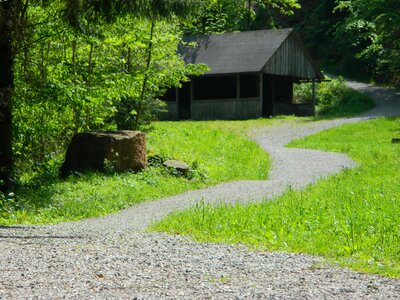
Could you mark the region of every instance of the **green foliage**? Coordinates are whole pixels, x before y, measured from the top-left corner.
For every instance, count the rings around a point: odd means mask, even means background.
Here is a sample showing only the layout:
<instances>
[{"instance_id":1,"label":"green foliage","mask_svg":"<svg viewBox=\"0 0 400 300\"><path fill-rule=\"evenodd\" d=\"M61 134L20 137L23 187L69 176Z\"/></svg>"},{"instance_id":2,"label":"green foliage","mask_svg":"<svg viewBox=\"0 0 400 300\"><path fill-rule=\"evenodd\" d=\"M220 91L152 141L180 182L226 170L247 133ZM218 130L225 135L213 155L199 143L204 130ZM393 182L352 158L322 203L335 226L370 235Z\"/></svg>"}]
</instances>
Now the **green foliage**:
<instances>
[{"instance_id":1,"label":"green foliage","mask_svg":"<svg viewBox=\"0 0 400 300\"><path fill-rule=\"evenodd\" d=\"M136 0L110 0L106 1L90 0L66 0L60 2L64 4L63 10L63 14L66 21L76 30L86 31L88 28L87 26L94 23L105 21L110 22L115 21L118 17L133 16L156 20L167 19L173 16L177 16L184 18L196 8L196 0L154 0L150 1Z\"/></svg>"},{"instance_id":2,"label":"green foliage","mask_svg":"<svg viewBox=\"0 0 400 300\"><path fill-rule=\"evenodd\" d=\"M38 21L26 37L25 44L30 46L19 52L14 68L15 78L15 85L13 109L14 153L16 169L16 179L19 184L42 184L49 178L54 177L66 151L66 147L74 133L85 131L123 129L132 129L155 119L158 113L164 109L165 104L159 99L168 87L180 85L181 81L186 81L189 74L200 74L203 67L185 66L183 61L175 52L182 35L178 28L178 20L171 16L167 21L149 21L143 18L121 17L111 23L97 22L92 24L84 23L86 29L84 32L73 30L59 18L60 2L53 2L45 6L31 4L28 8L29 19ZM149 42L151 42L151 61L148 62ZM152 38L148 35L152 27L156 33ZM80 22L84 22L84 17L80 16ZM140 121L138 114L140 106Z\"/></svg>"},{"instance_id":3,"label":"green foliage","mask_svg":"<svg viewBox=\"0 0 400 300\"><path fill-rule=\"evenodd\" d=\"M357 79L361 74L370 81L385 82L399 84L400 54L400 48L398 27L400 27L400 2L396 0L323 0L321 1L301 1L303 8L294 16L281 22L282 26L294 26L298 28L306 42L307 48L312 51L313 56L323 60L325 64L333 66L341 73L345 72Z\"/></svg>"},{"instance_id":4,"label":"green foliage","mask_svg":"<svg viewBox=\"0 0 400 300\"><path fill-rule=\"evenodd\" d=\"M294 15L278 18L277 26L284 27L295 27L300 34L307 48L315 59L321 60L323 64L335 70L336 74L345 74L350 77L359 80L398 84L400 46L399 42L400 12L400 2L396 0L330 0L312 1L300 0L301 9L297 10Z\"/></svg>"},{"instance_id":5,"label":"green foliage","mask_svg":"<svg viewBox=\"0 0 400 300\"><path fill-rule=\"evenodd\" d=\"M374 105L373 100L365 94L355 91L346 86L345 81L343 77L338 77L327 82L317 83L316 86L316 111L318 116L340 116L348 114L353 114L365 111L372 108ZM294 103L312 103L312 90L311 83L304 83L294 86Z\"/></svg>"},{"instance_id":6,"label":"green foliage","mask_svg":"<svg viewBox=\"0 0 400 300\"><path fill-rule=\"evenodd\" d=\"M201 204L185 212L176 213L151 228L179 234L189 234L198 240L205 241L235 243L243 243L262 249L309 253L324 256L345 266L389 276L400 277L400 228L398 222L400 214L398 183L400 179L399 167L400 155L400 147L390 142L392 137L400 134L400 119L382 119L344 126L323 132L292 143L291 146L342 152L348 154L359 163L359 167L322 180L302 191L291 190L274 200L245 205L226 205L216 206Z\"/></svg>"},{"instance_id":7,"label":"green foliage","mask_svg":"<svg viewBox=\"0 0 400 300\"><path fill-rule=\"evenodd\" d=\"M115 113L121 106L121 99L129 100L134 107L127 116L135 118L134 126L135 130L144 122L151 120L163 107L158 99L165 89L187 79L186 75L198 73L194 67L186 68L182 60L176 53L181 34L177 27L178 17L184 18L194 6L194 0L106 1L57 0L53 1L13 1L0 1L1 61L0 92L0 125L4 134L4 142L0 144L2 158L0 162L0 190L5 191L12 187L14 169L11 152L17 152L17 169L20 162L30 161L38 165L51 165L50 160L59 155L60 150L74 132L130 126L130 122L119 125ZM11 141L12 126L19 135L13 135L17 141ZM24 122L31 111L32 125ZM62 117L59 123L53 119L56 115ZM15 123L7 116L14 114ZM45 128L47 120L51 127ZM54 147L58 150L50 155ZM12 105L16 110L11 112ZM26 152L33 152L31 156Z\"/></svg>"},{"instance_id":8,"label":"green foliage","mask_svg":"<svg viewBox=\"0 0 400 300\"><path fill-rule=\"evenodd\" d=\"M301 8L297 0L207 0L201 0L198 4L198 8L195 14L184 23L185 31L191 33L199 33L203 34L250 30L271 28L275 27L275 23L273 13L280 15L292 15L296 9Z\"/></svg>"},{"instance_id":9,"label":"green foliage","mask_svg":"<svg viewBox=\"0 0 400 300\"><path fill-rule=\"evenodd\" d=\"M369 74L373 75L376 68L376 65L380 50L380 45L379 37L376 31L376 26L373 20L364 19L359 13L354 10L357 1L353 1L353 3L346 3L339 1L338 6L334 9L346 12L349 14L344 20L336 25L334 31L334 35L337 42L338 49L345 54L345 55L341 63L350 67L355 67L366 72Z\"/></svg>"},{"instance_id":10,"label":"green foliage","mask_svg":"<svg viewBox=\"0 0 400 300\"><path fill-rule=\"evenodd\" d=\"M241 132L248 122L227 122L156 122L148 129L149 168L139 173L128 172L120 174L114 174L110 168L108 174L88 173L70 177L63 182L55 177L42 178L40 187L32 187L26 186L16 192L16 196L11 198L0 198L0 224L39 223L53 223L70 220L75 220L104 215L147 200L151 200L227 181L247 179L254 180L266 178L269 166L269 160L267 154L256 144L231 132ZM166 159L177 159L188 163L190 167L189 173L185 176L164 167L161 163Z\"/></svg>"}]
</instances>

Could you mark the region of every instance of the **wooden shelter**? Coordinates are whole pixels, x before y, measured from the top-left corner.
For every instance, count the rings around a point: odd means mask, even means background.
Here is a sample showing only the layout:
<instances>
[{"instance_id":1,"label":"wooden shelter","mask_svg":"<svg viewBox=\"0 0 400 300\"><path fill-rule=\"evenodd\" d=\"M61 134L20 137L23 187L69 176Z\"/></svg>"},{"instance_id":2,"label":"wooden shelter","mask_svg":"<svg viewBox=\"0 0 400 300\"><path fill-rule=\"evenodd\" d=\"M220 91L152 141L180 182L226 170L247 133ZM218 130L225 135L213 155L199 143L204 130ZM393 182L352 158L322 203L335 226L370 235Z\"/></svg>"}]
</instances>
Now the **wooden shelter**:
<instances>
[{"instance_id":1,"label":"wooden shelter","mask_svg":"<svg viewBox=\"0 0 400 300\"><path fill-rule=\"evenodd\" d=\"M243 119L282 114L310 115L314 113L314 105L293 105L293 83L303 81L323 81L323 76L304 47L300 39L293 29L278 29L219 34L188 36L183 40L196 46L183 46L179 51L187 64L206 64L211 69L202 76L192 78L189 82L183 83L182 88L169 90L165 96L169 111L162 117L169 119Z\"/></svg>"}]
</instances>

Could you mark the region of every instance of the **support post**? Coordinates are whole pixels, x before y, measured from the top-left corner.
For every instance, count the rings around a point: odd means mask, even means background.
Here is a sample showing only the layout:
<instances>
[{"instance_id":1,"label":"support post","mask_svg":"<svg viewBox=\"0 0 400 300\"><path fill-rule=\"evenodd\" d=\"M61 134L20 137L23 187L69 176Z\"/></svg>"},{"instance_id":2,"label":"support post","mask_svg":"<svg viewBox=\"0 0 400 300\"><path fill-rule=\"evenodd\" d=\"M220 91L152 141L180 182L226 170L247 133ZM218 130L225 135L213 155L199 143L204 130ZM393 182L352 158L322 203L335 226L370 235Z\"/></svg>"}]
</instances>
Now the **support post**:
<instances>
[{"instance_id":1,"label":"support post","mask_svg":"<svg viewBox=\"0 0 400 300\"><path fill-rule=\"evenodd\" d=\"M240 96L241 98L240 94L241 90L240 92L240 76L238 73L236 76L236 100L240 100Z\"/></svg>"},{"instance_id":2,"label":"support post","mask_svg":"<svg viewBox=\"0 0 400 300\"><path fill-rule=\"evenodd\" d=\"M315 109L316 105L316 81L314 78L312 81L312 102L314 113L314 117L316 114L316 107Z\"/></svg>"},{"instance_id":3,"label":"support post","mask_svg":"<svg viewBox=\"0 0 400 300\"><path fill-rule=\"evenodd\" d=\"M179 88L177 87L175 87L175 101L176 109L175 111L176 113L174 117L177 120L179 120L179 111L180 107L179 109L180 101L179 92Z\"/></svg>"},{"instance_id":4,"label":"support post","mask_svg":"<svg viewBox=\"0 0 400 300\"><path fill-rule=\"evenodd\" d=\"M194 100L194 79L190 80L190 102L191 104Z\"/></svg>"},{"instance_id":5,"label":"support post","mask_svg":"<svg viewBox=\"0 0 400 300\"><path fill-rule=\"evenodd\" d=\"M261 109L260 114L260 116L264 116L264 100L263 102L264 97L263 92L264 94L263 87L263 72L260 72L259 77L259 96Z\"/></svg>"}]
</instances>

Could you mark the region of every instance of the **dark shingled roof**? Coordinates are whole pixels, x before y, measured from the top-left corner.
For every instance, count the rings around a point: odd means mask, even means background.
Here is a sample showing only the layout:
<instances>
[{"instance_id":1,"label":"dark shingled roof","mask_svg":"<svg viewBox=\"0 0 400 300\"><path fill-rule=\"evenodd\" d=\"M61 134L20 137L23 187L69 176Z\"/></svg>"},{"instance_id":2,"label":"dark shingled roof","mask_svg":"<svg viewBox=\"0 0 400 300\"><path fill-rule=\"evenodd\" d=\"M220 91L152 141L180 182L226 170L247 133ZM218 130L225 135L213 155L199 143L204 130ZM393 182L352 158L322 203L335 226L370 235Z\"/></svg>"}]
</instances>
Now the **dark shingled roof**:
<instances>
[{"instance_id":1,"label":"dark shingled roof","mask_svg":"<svg viewBox=\"0 0 400 300\"><path fill-rule=\"evenodd\" d=\"M243 73L260 72L273 55L294 29L279 29L277 30L264 30L233 33L188 36L184 37L184 42L197 42L196 48L188 47L182 47L179 52L182 56L186 63L194 63L192 64L205 63L212 69L205 74L220 74Z\"/></svg>"}]
</instances>

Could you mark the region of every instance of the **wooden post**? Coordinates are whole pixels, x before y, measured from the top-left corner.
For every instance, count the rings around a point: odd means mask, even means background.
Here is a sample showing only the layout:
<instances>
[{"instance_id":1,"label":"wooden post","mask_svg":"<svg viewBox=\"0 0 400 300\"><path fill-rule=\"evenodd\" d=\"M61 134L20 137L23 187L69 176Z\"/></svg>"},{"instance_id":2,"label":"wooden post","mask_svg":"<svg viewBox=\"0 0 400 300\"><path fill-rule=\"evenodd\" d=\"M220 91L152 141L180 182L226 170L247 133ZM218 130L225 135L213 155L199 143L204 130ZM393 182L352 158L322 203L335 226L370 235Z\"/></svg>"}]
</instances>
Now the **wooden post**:
<instances>
[{"instance_id":1,"label":"wooden post","mask_svg":"<svg viewBox=\"0 0 400 300\"><path fill-rule=\"evenodd\" d=\"M190 103L192 103L194 99L194 79L190 80Z\"/></svg>"},{"instance_id":2,"label":"wooden post","mask_svg":"<svg viewBox=\"0 0 400 300\"><path fill-rule=\"evenodd\" d=\"M312 82L312 102L314 113L314 117L316 113L315 105L316 107L316 88L315 79L313 79Z\"/></svg>"},{"instance_id":3,"label":"wooden post","mask_svg":"<svg viewBox=\"0 0 400 300\"><path fill-rule=\"evenodd\" d=\"M179 93L179 89L177 86L175 89L175 99L176 111L175 109L176 115L173 117L177 120L179 120L179 108L180 110L179 106L180 104Z\"/></svg>"},{"instance_id":4,"label":"wooden post","mask_svg":"<svg viewBox=\"0 0 400 300\"><path fill-rule=\"evenodd\" d=\"M264 106L263 95L263 72L260 72L259 77L259 97L261 105L260 104L261 108L260 116L263 116L264 112L263 109L264 111L263 104Z\"/></svg>"},{"instance_id":5,"label":"wooden post","mask_svg":"<svg viewBox=\"0 0 400 300\"><path fill-rule=\"evenodd\" d=\"M240 100L240 76L238 73L236 76L236 100Z\"/></svg>"}]
</instances>

